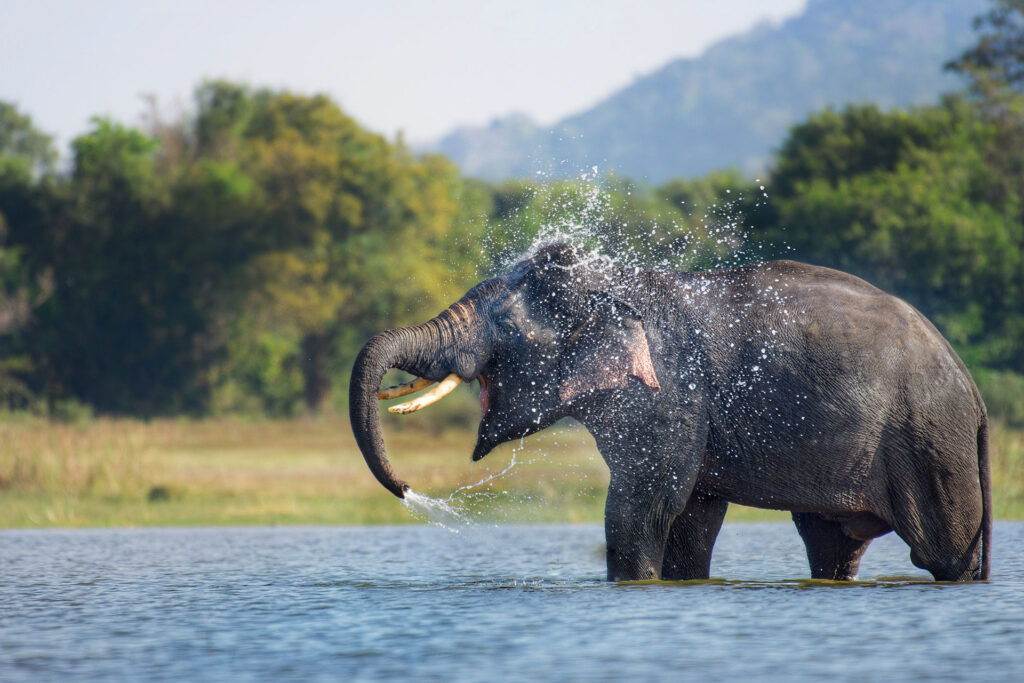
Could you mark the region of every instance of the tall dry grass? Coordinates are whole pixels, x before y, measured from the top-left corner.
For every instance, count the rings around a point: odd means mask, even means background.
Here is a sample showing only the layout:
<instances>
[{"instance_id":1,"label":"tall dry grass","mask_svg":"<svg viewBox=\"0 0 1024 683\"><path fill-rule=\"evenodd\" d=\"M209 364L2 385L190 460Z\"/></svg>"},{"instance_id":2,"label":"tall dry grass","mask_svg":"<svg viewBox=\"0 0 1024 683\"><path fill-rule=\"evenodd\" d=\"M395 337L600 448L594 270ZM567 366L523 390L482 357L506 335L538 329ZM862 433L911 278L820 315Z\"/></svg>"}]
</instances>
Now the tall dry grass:
<instances>
[{"instance_id":1,"label":"tall dry grass","mask_svg":"<svg viewBox=\"0 0 1024 683\"><path fill-rule=\"evenodd\" d=\"M994 513L997 518L1024 519L1024 429L1014 429L995 422L990 429L990 450Z\"/></svg>"},{"instance_id":2,"label":"tall dry grass","mask_svg":"<svg viewBox=\"0 0 1024 683\"><path fill-rule=\"evenodd\" d=\"M0 526L299 523L402 523L416 520L374 480L357 449L346 420L251 421L242 419L140 421L125 419L101 419L79 424L52 423L36 418L0 420ZM587 435L576 430L557 429L537 437L515 467L487 488L494 496L465 496L467 506L492 507L510 519L599 520L608 473ZM388 424L388 452L398 472L421 492L439 496L501 472L510 463L512 447L505 446L480 463L469 462L474 435L464 430L432 431L414 423L408 428Z\"/></svg>"},{"instance_id":3,"label":"tall dry grass","mask_svg":"<svg viewBox=\"0 0 1024 683\"><path fill-rule=\"evenodd\" d=\"M415 522L415 518L369 474L345 420L252 421L243 419L165 420L97 419L76 424L53 423L37 418L0 418L0 527L265 524L282 523L360 524ZM514 456L519 463L493 483L459 496L461 505L494 521L601 521L608 473L589 436L580 429L556 427L528 439L524 448L508 444L478 463L469 462L474 435L466 430L432 431L427 420L405 420L385 424L389 454L397 472L420 492L447 497L455 489L503 472ZM991 442L995 513L1000 518L1024 518L1024 431L993 424ZM785 513L763 512L732 506L729 519L788 519Z\"/></svg>"}]
</instances>

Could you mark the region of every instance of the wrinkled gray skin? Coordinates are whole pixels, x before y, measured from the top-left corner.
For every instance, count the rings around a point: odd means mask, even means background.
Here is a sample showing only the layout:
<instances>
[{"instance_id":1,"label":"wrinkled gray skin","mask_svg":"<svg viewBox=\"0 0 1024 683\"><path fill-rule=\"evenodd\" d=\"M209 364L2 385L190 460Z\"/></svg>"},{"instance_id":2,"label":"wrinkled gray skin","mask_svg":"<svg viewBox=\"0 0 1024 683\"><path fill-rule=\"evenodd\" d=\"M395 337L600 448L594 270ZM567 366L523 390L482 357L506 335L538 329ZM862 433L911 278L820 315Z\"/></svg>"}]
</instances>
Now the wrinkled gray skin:
<instances>
[{"instance_id":1,"label":"wrinkled gray skin","mask_svg":"<svg viewBox=\"0 0 1024 683\"><path fill-rule=\"evenodd\" d=\"M367 342L355 364L350 390L351 421L357 442L378 481L400 498L407 487L391 470L382 441L376 393L385 371L394 367L436 381L454 372L466 382L480 378L485 408L472 458L477 461L497 446L572 416L592 433L611 474L606 507L607 570L611 580L708 578L713 545L729 502L792 511L815 578L852 579L869 540L893 530L910 545L912 562L942 580L988 579L991 528L986 411L973 382L959 358L932 325L911 306L846 273L787 261L696 273L620 270L571 247L553 244L517 265L509 274L483 282L435 318L418 326L386 331Z\"/></svg>"}]
</instances>

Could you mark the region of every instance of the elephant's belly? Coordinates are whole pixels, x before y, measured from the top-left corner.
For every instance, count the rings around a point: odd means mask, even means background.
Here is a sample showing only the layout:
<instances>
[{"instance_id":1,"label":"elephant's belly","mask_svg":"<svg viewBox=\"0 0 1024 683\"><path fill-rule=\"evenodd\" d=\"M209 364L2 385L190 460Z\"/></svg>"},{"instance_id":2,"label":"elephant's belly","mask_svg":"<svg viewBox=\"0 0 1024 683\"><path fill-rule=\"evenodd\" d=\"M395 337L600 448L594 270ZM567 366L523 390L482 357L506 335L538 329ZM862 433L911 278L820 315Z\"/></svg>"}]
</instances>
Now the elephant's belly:
<instances>
[{"instance_id":1,"label":"elephant's belly","mask_svg":"<svg viewBox=\"0 0 1024 683\"><path fill-rule=\"evenodd\" d=\"M762 454L748 454L743 457L708 457L696 484L698 489L734 503L755 507L815 513L836 516L867 513L884 516L886 511L884 473L877 470L873 454L850 452L840 455L832 455L827 451L775 451Z\"/></svg>"},{"instance_id":2,"label":"elephant's belly","mask_svg":"<svg viewBox=\"0 0 1024 683\"><path fill-rule=\"evenodd\" d=\"M719 423L713 426L698 481L698 486L731 502L756 507L823 514L848 514L866 511L887 517L888 503L884 454L900 445L887 442L884 411L870 410L856 401L847 402L841 411L835 404L821 400L777 421L762 405L740 404L736 410L720 416ZM796 398L781 397L781 402L796 405Z\"/></svg>"}]
</instances>

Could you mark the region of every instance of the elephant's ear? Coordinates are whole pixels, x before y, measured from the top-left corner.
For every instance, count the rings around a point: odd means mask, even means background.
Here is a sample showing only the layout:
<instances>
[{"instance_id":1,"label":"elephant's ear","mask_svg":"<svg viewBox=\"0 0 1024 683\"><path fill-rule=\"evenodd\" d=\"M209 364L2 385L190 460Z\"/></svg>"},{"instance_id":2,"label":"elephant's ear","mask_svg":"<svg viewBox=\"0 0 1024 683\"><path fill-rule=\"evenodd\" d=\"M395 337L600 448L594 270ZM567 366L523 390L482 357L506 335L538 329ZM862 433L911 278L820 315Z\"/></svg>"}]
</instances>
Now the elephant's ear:
<instances>
[{"instance_id":1,"label":"elephant's ear","mask_svg":"<svg viewBox=\"0 0 1024 683\"><path fill-rule=\"evenodd\" d=\"M592 292L590 298L592 315L570 334L564 351L566 360L563 366L559 396L563 402L594 391L627 387L629 376L636 377L653 390L661 390L652 363L647 338L639 313L629 305L602 292Z\"/></svg>"}]
</instances>

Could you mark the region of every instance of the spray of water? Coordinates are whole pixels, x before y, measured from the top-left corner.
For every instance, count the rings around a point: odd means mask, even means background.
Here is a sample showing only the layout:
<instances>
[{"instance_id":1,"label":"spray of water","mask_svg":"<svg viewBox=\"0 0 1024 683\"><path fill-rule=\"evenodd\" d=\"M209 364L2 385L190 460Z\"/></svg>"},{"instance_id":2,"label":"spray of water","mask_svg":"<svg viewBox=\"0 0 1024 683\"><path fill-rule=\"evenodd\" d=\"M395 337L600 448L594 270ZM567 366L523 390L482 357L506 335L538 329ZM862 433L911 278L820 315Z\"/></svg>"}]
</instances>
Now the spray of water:
<instances>
[{"instance_id":1,"label":"spray of water","mask_svg":"<svg viewBox=\"0 0 1024 683\"><path fill-rule=\"evenodd\" d=\"M758 208L768 199L763 184L752 198L728 189L718 202L706 207L682 207L690 212L684 221L677 210L673 215L629 219L630 212L621 206L622 198L630 199L634 190L627 186L610 187L611 180L603 178L596 166L578 176L575 182L557 181L541 182L525 190L518 206L490 227L481 249L481 278L508 271L514 264L557 242L582 248L591 258L577 267L606 270L647 269L667 270L718 269L763 260L761 247L749 237L742 209ZM505 468L454 490L447 498L433 498L408 490L404 503L416 517L455 532L481 522L483 511L499 498L519 504L533 503L530 496L497 489L494 484L518 467L527 466L539 458L522 459L525 445L521 439ZM764 370L780 347L777 329L758 330L761 353L721 391L727 408L743 393L759 388L770 398L771 386L763 382ZM681 294L691 302L713 302L721 283L709 278L692 280ZM705 371L691 358L682 378L693 391ZM758 294L777 303L785 303L785 283L778 280ZM734 340L713 340L711 330L695 330L711 343L735 344ZM735 318L727 327L739 324L744 311L735 311ZM728 302L718 301L723 310L729 310ZM788 324L791 313L787 311L783 324Z\"/></svg>"},{"instance_id":2,"label":"spray of water","mask_svg":"<svg viewBox=\"0 0 1024 683\"><path fill-rule=\"evenodd\" d=\"M493 483L504 477L519 465L529 465L534 459L523 461L517 460L517 455L525 451L524 437L512 451L509 463L500 471L492 473L473 483L458 487L446 498L433 498L410 489L406 491L403 503L414 516L428 523L456 533L479 524L484 513L482 504L499 496L509 496L508 492L494 490L490 488Z\"/></svg>"},{"instance_id":3,"label":"spray of water","mask_svg":"<svg viewBox=\"0 0 1024 683\"><path fill-rule=\"evenodd\" d=\"M744 211L759 209L768 199L764 186L733 191L728 189L713 203L704 207L682 205L659 213L650 210L651 199L645 192L612 177L603 177L596 166L571 181L545 179L542 175L538 184L522 187L517 197L508 201L513 207L490 226L481 251L481 263L491 264L479 273L483 277L505 272L517 262L554 243L567 243L581 248L608 266L690 271L696 267L719 268L760 260L761 246L751 239L745 223Z\"/></svg>"},{"instance_id":4,"label":"spray of water","mask_svg":"<svg viewBox=\"0 0 1024 683\"><path fill-rule=\"evenodd\" d=\"M403 504L413 515L427 522L447 529L455 533L459 533L461 528L467 526L471 522L463 511L454 507L446 500L433 498L416 492L411 489L407 489L402 500Z\"/></svg>"}]
</instances>

